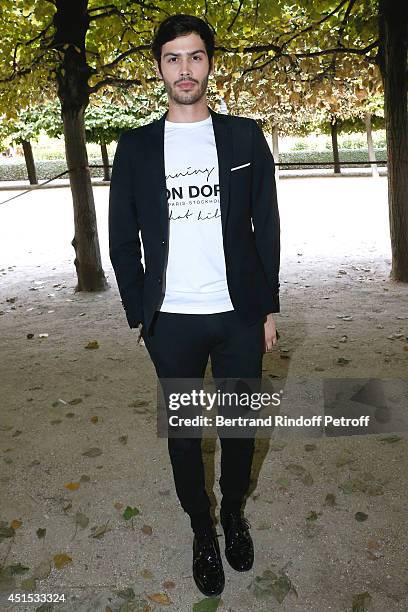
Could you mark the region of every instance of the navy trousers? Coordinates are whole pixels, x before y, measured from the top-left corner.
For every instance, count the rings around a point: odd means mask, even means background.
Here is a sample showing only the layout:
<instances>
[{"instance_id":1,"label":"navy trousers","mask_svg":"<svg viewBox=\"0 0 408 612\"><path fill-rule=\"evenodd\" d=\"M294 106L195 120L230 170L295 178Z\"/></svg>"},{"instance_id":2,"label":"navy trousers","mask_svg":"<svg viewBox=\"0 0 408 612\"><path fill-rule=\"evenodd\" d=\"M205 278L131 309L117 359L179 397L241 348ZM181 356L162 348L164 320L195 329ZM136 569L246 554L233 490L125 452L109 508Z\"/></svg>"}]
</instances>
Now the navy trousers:
<instances>
[{"instance_id":1,"label":"navy trousers","mask_svg":"<svg viewBox=\"0 0 408 612\"><path fill-rule=\"evenodd\" d=\"M241 320L235 310L212 314L182 314L157 311L149 332L142 331L142 336L157 373L158 379L184 379L191 378L203 380L209 357L214 380L232 378L261 379L264 347L264 318L249 326ZM176 438L168 437L168 447L176 490L181 506L189 516L193 530L197 531L212 524L209 499L205 489L205 479L200 437L192 438ZM254 436L237 438L220 436L221 450L221 476L219 482L222 494L221 511L239 510L248 491L254 448Z\"/></svg>"}]
</instances>

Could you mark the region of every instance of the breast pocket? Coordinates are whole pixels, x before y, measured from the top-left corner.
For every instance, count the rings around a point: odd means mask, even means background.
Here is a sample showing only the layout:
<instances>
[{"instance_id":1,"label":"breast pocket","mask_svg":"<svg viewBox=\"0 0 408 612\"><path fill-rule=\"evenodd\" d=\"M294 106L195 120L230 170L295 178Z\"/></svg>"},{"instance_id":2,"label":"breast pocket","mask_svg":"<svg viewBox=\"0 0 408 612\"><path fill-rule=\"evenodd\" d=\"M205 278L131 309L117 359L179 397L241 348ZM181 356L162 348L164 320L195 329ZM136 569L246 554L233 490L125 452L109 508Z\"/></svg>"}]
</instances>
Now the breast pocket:
<instances>
[{"instance_id":1,"label":"breast pocket","mask_svg":"<svg viewBox=\"0 0 408 612\"><path fill-rule=\"evenodd\" d=\"M251 162L247 162L247 163L242 164L231 168L231 172L238 172L246 168L250 168L249 167L251 164Z\"/></svg>"}]
</instances>

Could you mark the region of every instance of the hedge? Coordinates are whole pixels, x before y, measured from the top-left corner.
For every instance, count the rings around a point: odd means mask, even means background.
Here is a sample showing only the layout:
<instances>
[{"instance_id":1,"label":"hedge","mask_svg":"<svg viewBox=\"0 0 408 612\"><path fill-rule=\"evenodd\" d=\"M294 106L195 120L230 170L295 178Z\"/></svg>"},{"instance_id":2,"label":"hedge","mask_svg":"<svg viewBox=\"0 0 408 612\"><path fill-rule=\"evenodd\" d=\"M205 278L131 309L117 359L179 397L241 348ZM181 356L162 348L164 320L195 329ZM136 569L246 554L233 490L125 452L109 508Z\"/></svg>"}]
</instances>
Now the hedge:
<instances>
[{"instance_id":1,"label":"hedge","mask_svg":"<svg viewBox=\"0 0 408 612\"><path fill-rule=\"evenodd\" d=\"M318 168L333 168L333 159L331 151L298 151L300 152L281 153L280 156L281 169L296 169L303 168L307 169ZM27 174L24 160L11 161L6 158L0 159L0 181L16 181L27 180ZM65 160L48 160L46 161L36 161L37 176L40 181L48 179L68 169ZM369 166L368 162L368 154L367 150L361 149L355 150L339 149L340 161L350 161L361 162L362 167ZM103 168L90 168L92 178L103 178ZM386 160L386 149L375 149L377 160ZM309 162L320 162L318 166L313 166L303 165L302 162ZM283 162L299 162L299 165L293 166L285 166ZM90 159L90 164L101 164L101 161L97 159ZM66 175L60 178L68 178L68 175Z\"/></svg>"}]
</instances>

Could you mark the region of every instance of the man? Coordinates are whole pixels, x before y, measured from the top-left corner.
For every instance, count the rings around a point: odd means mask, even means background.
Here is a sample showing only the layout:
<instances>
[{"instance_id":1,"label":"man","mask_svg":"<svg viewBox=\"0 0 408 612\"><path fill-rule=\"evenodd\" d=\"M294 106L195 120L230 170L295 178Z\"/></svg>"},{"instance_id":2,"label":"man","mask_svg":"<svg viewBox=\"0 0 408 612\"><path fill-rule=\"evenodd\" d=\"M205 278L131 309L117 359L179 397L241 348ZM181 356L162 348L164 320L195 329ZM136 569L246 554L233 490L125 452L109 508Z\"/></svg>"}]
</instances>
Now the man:
<instances>
[{"instance_id":1,"label":"man","mask_svg":"<svg viewBox=\"0 0 408 612\"><path fill-rule=\"evenodd\" d=\"M263 353L278 342L273 313L279 312L279 287L280 233L273 158L262 132L254 120L218 114L207 106L206 91L209 76L213 70L214 36L207 23L195 17L181 14L169 17L157 28L152 47L158 76L163 80L168 96L168 112L158 121L123 133L119 141L112 170L109 217L110 253L129 327L139 329L160 379L202 379L210 356L213 378L261 378ZM198 588L208 596L221 594L225 580L218 542L210 514L210 504L205 488L200 438L174 438L169 436L168 445L177 494L182 507L189 515L193 532L193 575ZM255 437L245 438L221 438L221 522L225 535L225 554L231 566L238 571L247 571L253 566L254 550L247 520L241 511L249 484ZM145 261L142 266L140 231Z\"/></svg>"}]
</instances>

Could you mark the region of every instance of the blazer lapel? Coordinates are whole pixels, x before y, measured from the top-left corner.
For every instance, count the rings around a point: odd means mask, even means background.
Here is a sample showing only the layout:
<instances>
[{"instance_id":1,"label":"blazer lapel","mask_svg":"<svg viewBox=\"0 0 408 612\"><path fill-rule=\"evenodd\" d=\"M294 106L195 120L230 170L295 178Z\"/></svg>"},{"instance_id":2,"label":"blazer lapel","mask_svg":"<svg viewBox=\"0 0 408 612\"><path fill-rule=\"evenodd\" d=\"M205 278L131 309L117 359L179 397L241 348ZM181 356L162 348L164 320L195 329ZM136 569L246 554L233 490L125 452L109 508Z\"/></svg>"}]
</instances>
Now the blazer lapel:
<instances>
[{"instance_id":1,"label":"blazer lapel","mask_svg":"<svg viewBox=\"0 0 408 612\"><path fill-rule=\"evenodd\" d=\"M230 175L230 171L232 163L232 136L230 127L227 116L215 112L209 108L213 121L213 126L217 150L219 171L220 197L221 220L224 238L226 234L225 232L228 215L229 207Z\"/></svg>"},{"instance_id":2,"label":"blazer lapel","mask_svg":"<svg viewBox=\"0 0 408 612\"><path fill-rule=\"evenodd\" d=\"M168 206L166 186L164 150L164 140L165 120L168 110L159 120L155 121L151 124L151 132L149 136L148 146L145 152L150 152L151 182L152 189L156 193L156 197L152 197L152 201L158 201L160 208L160 219L164 237L168 237L169 222L168 221Z\"/></svg>"},{"instance_id":3,"label":"blazer lapel","mask_svg":"<svg viewBox=\"0 0 408 612\"><path fill-rule=\"evenodd\" d=\"M230 172L232 161L232 136L227 116L217 113L208 107L213 121L213 126L218 158L220 193L220 207L222 227L224 238L229 208ZM169 229L168 214L168 206L166 189L164 147L165 119L168 113L168 110L161 118L151 124L150 144L152 176L152 188L157 192L157 199L160 204L160 216L164 234L167 238Z\"/></svg>"}]
</instances>

